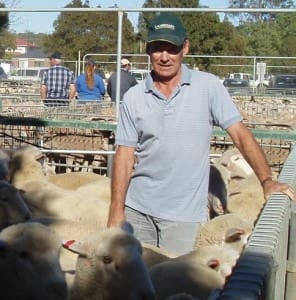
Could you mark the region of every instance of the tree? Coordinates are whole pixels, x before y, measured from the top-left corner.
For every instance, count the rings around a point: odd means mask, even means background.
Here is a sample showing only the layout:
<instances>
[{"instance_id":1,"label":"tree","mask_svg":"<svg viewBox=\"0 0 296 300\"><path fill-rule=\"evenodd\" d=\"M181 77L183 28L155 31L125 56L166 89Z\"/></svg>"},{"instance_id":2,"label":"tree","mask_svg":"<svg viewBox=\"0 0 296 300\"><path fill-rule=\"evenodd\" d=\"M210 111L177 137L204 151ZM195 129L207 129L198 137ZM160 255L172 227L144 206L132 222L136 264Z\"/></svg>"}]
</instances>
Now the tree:
<instances>
[{"instance_id":1,"label":"tree","mask_svg":"<svg viewBox=\"0 0 296 300\"><path fill-rule=\"evenodd\" d=\"M9 24L9 22L8 13L6 12L0 12L0 30L5 29L7 29ZM6 7L5 4L0 2L0 8L4 8Z\"/></svg>"},{"instance_id":2,"label":"tree","mask_svg":"<svg viewBox=\"0 0 296 300\"><path fill-rule=\"evenodd\" d=\"M62 12L54 23L54 31L52 35L48 35L44 40L44 44L45 48L49 53L55 50L61 51L67 60L76 60L80 50L82 56L88 53L116 53L117 49L117 28L118 20L116 12L93 12L89 13L81 12ZM122 52L130 52L134 50L136 38L132 24L128 19L126 12L123 17L123 21ZM74 0L65 7L88 8L89 6L87 1L83 4L81 0ZM108 58L114 60L114 59L115 58Z\"/></svg>"},{"instance_id":3,"label":"tree","mask_svg":"<svg viewBox=\"0 0 296 300\"><path fill-rule=\"evenodd\" d=\"M245 51L245 42L243 37L239 35L236 29L231 23L226 21L222 23L216 13L197 13L183 12L178 14L182 21L186 29L187 34L190 41L190 54L195 55L243 55ZM200 1L193 0L189 1L185 0L180 1L176 0L146 0L143 6L145 8L147 7L194 8L198 7ZM205 57L206 58L192 59L186 59L186 62L192 65L197 65L202 69L211 70L215 69L211 65L220 61L219 59L212 59ZM146 37L147 33L147 25L157 13L152 13L143 13L139 15L139 25L140 33L142 38Z\"/></svg>"},{"instance_id":4,"label":"tree","mask_svg":"<svg viewBox=\"0 0 296 300\"><path fill-rule=\"evenodd\" d=\"M1 39L0 48L0 57L2 58L4 57L5 59L5 49L7 48L11 48L15 47L15 39L12 34L8 31L9 21L9 17L7 12L1 12L0 15L0 41ZM0 6L1 8L5 8L6 7L5 4L0 2Z\"/></svg>"},{"instance_id":5,"label":"tree","mask_svg":"<svg viewBox=\"0 0 296 300\"><path fill-rule=\"evenodd\" d=\"M251 22L237 27L241 34L245 36L247 43L247 47L246 54L252 56L279 56L279 50L281 43L281 37L279 34L278 30L276 30L274 22L270 23L271 22L255 23Z\"/></svg>"},{"instance_id":6,"label":"tree","mask_svg":"<svg viewBox=\"0 0 296 300\"><path fill-rule=\"evenodd\" d=\"M229 7L232 8L293 8L295 7L294 0L229 0ZM266 20L270 20L275 18L275 15L271 13L242 13L238 15L236 14L230 14L233 18L238 18L240 23L249 22L253 22Z\"/></svg>"}]
</instances>

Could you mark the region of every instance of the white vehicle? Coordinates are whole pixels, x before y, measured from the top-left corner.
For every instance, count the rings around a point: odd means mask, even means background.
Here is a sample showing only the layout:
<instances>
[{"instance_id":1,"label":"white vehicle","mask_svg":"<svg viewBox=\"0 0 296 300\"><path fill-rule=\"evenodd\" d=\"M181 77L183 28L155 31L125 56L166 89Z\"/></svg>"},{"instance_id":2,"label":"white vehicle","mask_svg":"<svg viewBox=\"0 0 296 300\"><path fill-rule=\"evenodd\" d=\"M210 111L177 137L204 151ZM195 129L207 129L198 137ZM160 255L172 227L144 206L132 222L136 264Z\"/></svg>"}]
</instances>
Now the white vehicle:
<instances>
[{"instance_id":1,"label":"white vehicle","mask_svg":"<svg viewBox=\"0 0 296 300\"><path fill-rule=\"evenodd\" d=\"M15 69L10 73L9 78L10 80L25 81L41 81L42 76L45 70L49 68L33 67L29 67L31 68L19 68Z\"/></svg>"},{"instance_id":2,"label":"white vehicle","mask_svg":"<svg viewBox=\"0 0 296 300\"><path fill-rule=\"evenodd\" d=\"M132 69L131 71L132 75L136 78L137 82L139 82L145 79L149 73L150 71L146 69Z\"/></svg>"},{"instance_id":3,"label":"white vehicle","mask_svg":"<svg viewBox=\"0 0 296 300\"><path fill-rule=\"evenodd\" d=\"M254 78L252 74L248 73L231 73L230 75L229 73L229 78L235 79L239 79L248 81L249 83L249 87L253 88L257 88L260 87L260 81L257 79L254 80ZM268 87L269 85L269 80L265 79L264 78L263 83L262 81L263 86Z\"/></svg>"}]
</instances>

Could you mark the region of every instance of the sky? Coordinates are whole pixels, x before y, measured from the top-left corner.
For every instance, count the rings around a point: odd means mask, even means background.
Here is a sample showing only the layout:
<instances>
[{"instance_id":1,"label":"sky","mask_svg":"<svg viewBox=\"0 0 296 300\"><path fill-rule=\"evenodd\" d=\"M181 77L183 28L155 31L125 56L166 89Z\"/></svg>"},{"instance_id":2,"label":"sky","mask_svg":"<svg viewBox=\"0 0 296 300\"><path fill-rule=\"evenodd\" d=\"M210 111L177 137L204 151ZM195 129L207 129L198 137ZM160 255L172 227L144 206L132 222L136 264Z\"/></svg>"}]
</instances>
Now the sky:
<instances>
[{"instance_id":1,"label":"sky","mask_svg":"<svg viewBox=\"0 0 296 300\"><path fill-rule=\"evenodd\" d=\"M59 13L53 12L26 12L22 13L19 12L15 13L11 13L11 23L10 29L18 33L23 32L29 31L37 33L51 33L53 30L53 23L56 19ZM32 0L18 0L14 2L18 4L12 8L25 9L53 9L62 8L71 2L71 0L44 0L40 1ZM145 0L90 0L90 7L95 7L99 5L103 8L113 7L115 4L119 7L127 9L130 8L141 8ZM205 5L211 8L228 8L228 0L200 0L200 5ZM129 17L134 27L136 27L138 14L136 13L129 13Z\"/></svg>"}]
</instances>

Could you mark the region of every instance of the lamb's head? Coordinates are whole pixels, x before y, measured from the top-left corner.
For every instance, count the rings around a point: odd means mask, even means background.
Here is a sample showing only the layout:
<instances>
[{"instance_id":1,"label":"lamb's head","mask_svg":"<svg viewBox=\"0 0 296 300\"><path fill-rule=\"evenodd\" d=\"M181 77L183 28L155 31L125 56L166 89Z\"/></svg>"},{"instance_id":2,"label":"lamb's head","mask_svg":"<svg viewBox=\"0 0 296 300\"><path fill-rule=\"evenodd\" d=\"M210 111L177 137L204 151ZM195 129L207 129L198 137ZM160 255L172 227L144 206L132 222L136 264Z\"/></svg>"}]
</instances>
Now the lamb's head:
<instances>
[{"instance_id":1,"label":"lamb's head","mask_svg":"<svg viewBox=\"0 0 296 300\"><path fill-rule=\"evenodd\" d=\"M245 178L253 174L253 170L247 162L237 148L226 151L220 158L220 163L224 166L231 172L231 176L232 178L236 178L240 177L241 178Z\"/></svg>"},{"instance_id":2,"label":"lamb's head","mask_svg":"<svg viewBox=\"0 0 296 300\"><path fill-rule=\"evenodd\" d=\"M85 241L70 241L65 243L66 248L78 254L76 273L73 290L73 298L76 299L78 293L85 298L90 299L129 299L134 300L147 299L154 299L154 291L150 277L142 258L142 248L140 243L133 235L131 231L131 227L127 222L120 228L108 228L104 229L95 236L89 236Z\"/></svg>"},{"instance_id":3,"label":"lamb's head","mask_svg":"<svg viewBox=\"0 0 296 300\"><path fill-rule=\"evenodd\" d=\"M12 225L4 229L0 233L0 266L2 275L0 282L1 296L5 299L31 299L62 300L67 299L67 287L65 279L59 263L59 256L62 243L57 233L45 226L38 223L19 223L21 224Z\"/></svg>"},{"instance_id":4,"label":"lamb's head","mask_svg":"<svg viewBox=\"0 0 296 300\"><path fill-rule=\"evenodd\" d=\"M26 180L41 179L44 175L43 164L44 160L44 156L42 152L37 148L29 145L27 146L23 146L16 149L12 152L10 163L10 174L11 182L17 187Z\"/></svg>"},{"instance_id":5,"label":"lamb's head","mask_svg":"<svg viewBox=\"0 0 296 300\"><path fill-rule=\"evenodd\" d=\"M21 195L19 190L4 180L0 180L0 230L7 226L18 223L23 222L31 218L31 214Z\"/></svg>"}]
</instances>

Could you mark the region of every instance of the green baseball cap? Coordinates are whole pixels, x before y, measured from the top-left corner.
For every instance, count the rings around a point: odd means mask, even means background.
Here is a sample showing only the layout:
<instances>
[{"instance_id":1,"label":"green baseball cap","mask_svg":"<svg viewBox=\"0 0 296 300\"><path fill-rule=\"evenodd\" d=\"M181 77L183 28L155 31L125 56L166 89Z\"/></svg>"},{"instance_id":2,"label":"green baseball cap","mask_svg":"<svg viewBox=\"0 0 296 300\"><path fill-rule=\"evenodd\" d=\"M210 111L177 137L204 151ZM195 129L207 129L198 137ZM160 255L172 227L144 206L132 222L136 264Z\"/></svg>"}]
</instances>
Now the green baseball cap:
<instances>
[{"instance_id":1,"label":"green baseball cap","mask_svg":"<svg viewBox=\"0 0 296 300\"><path fill-rule=\"evenodd\" d=\"M148 43L156 41L164 41L168 42L177 46L181 46L186 38L186 31L182 23L178 17L172 14L163 12L165 13L161 13L153 19L148 28L148 34L146 42Z\"/></svg>"}]
</instances>

